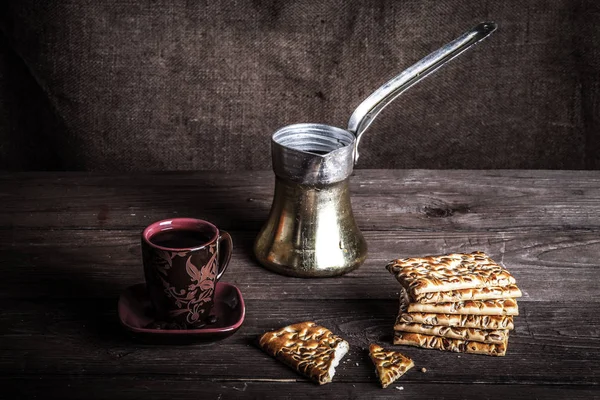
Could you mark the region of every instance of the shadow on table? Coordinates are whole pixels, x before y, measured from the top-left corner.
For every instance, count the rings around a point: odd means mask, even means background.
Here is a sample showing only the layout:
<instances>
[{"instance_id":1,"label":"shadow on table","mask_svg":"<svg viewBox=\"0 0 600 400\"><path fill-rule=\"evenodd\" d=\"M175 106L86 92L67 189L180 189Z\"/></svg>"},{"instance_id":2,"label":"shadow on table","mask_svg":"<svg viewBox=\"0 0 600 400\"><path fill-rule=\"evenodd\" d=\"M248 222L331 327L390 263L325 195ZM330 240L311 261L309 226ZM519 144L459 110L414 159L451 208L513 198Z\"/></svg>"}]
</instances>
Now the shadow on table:
<instances>
[{"instance_id":1,"label":"shadow on table","mask_svg":"<svg viewBox=\"0 0 600 400\"><path fill-rule=\"evenodd\" d=\"M129 199L134 203L148 203L148 214L152 214L153 220L180 217L189 217L207 220L213 223L221 230L225 230L232 234L235 248L253 259L253 247L254 239L262 226L266 222L272 201L274 180L273 175L256 174L253 180L241 182L235 177L236 173L232 172L223 172L224 177L214 173L192 172L167 172L151 175L142 175L136 181L136 186L116 186L112 188L125 200ZM231 178L235 183L228 187L223 186L222 181ZM110 225L110 219L104 223ZM147 224L154 222L148 219Z\"/></svg>"},{"instance_id":2,"label":"shadow on table","mask_svg":"<svg viewBox=\"0 0 600 400\"><path fill-rule=\"evenodd\" d=\"M5 262L12 264L13 268L4 268L4 282L11 285L1 284L4 297L20 299L19 306L29 308L26 313L33 311L41 314L46 329L52 331L58 328L84 330L100 338L123 337L116 313L118 294L121 286L116 278L94 270L94 261L80 252L74 252L66 249L54 247L45 249L34 252L14 248L8 251L3 251Z\"/></svg>"}]
</instances>

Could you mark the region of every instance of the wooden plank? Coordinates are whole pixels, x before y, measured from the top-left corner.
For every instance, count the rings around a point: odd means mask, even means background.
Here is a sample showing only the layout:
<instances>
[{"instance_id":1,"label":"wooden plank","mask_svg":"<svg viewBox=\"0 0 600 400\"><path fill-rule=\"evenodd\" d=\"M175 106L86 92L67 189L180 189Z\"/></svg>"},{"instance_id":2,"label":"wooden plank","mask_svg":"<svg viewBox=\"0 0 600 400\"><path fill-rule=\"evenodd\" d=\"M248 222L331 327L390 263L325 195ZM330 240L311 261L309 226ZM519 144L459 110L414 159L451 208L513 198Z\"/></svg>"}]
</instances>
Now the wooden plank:
<instances>
[{"instance_id":1,"label":"wooden plank","mask_svg":"<svg viewBox=\"0 0 600 400\"><path fill-rule=\"evenodd\" d=\"M600 321L597 316L598 302L584 305L572 303L532 302L521 303L521 316L515 318L516 329L511 334L507 356L500 358L443 352L403 346L391 346L392 328L398 305L397 300L315 300L299 299L251 300L247 301L247 319L239 332L223 341L208 345L175 346L140 343L128 337L117 321L114 298L59 301L43 299L35 301L3 301L5 312L0 315L0 374L28 374L129 375L170 375L202 380L228 380L254 381L279 379L290 380L302 379L292 370L262 352L255 344L257 337L265 331L303 320L314 320L347 339L352 348L342 362L336 375L336 382L369 383L375 379L372 365L368 357L368 344L376 342L399 350L415 360L417 368L427 367L427 374L415 372L406 375L404 382L430 382L455 383L474 382L496 384L587 384L600 381L600 369L596 368L600 355Z\"/></svg>"},{"instance_id":2,"label":"wooden plank","mask_svg":"<svg viewBox=\"0 0 600 400\"><path fill-rule=\"evenodd\" d=\"M515 232L582 230L599 230L600 224L600 174L596 171L464 171L390 170L357 170L351 180L353 206L359 226L364 230L425 231L446 232L480 230ZM266 219L271 204L274 178L270 171L237 171L227 172L168 173L121 177L76 173L49 174L39 173L0 175L0 195L4 203L0 213L0 227L116 229L121 228L141 228L156 220L178 216L193 216L212 220L224 229L257 231Z\"/></svg>"},{"instance_id":3,"label":"wooden plank","mask_svg":"<svg viewBox=\"0 0 600 400\"><path fill-rule=\"evenodd\" d=\"M79 400L83 398L90 400L111 398L130 399L150 398L160 400L209 398L222 400L229 399L244 399L267 398L290 399L322 398L333 399L391 399L406 398L419 400L436 398L451 399L479 398L520 399L527 400L540 398L547 399L591 399L600 397L599 388L593 385L581 386L551 385L488 385L470 384L405 383L402 379L386 389L381 389L374 383L343 384L335 382L322 386L318 386L308 382L289 383L283 382L236 382L222 381L212 382L183 379L163 378L101 377L83 378L79 377L61 378L51 376L35 378L0 378L0 382L6 393L14 393L17 398L74 399Z\"/></svg>"},{"instance_id":4,"label":"wooden plank","mask_svg":"<svg viewBox=\"0 0 600 400\"><path fill-rule=\"evenodd\" d=\"M524 293L521 302L536 301L576 301L585 302L597 297L600 272L600 239L597 233L581 232L564 232L551 235L537 233L449 232L368 232L364 233L370 248L367 262L357 270L340 278L328 279L305 279L285 277L268 271L257 264L252 255L253 232L232 232L235 245L231 265L223 279L238 285L247 299L295 298L318 299L394 299L398 297L399 287L396 281L383 267L389 260L400 257L481 250L508 268L515 276ZM104 297L116 298L124 288L143 281L139 243L139 231L41 230L0 230L0 268L3 278L0 282L0 298L28 298L51 297L59 298Z\"/></svg>"},{"instance_id":5,"label":"wooden plank","mask_svg":"<svg viewBox=\"0 0 600 400\"><path fill-rule=\"evenodd\" d=\"M0 378L4 393L16 392L20 397L79 398L199 397L276 397L385 398L403 395L413 398L501 397L506 398L600 398L598 287L600 243L600 174L595 171L399 171L359 170L352 179L353 207L370 247L369 259L359 270L340 278L311 280L283 277L259 267L252 257L252 241L269 211L273 187L272 172L174 173L118 177L95 174L51 173L1 174L0 193L4 205L0 212L0 296L4 308L0 316ZM391 348L391 328L397 308L398 284L382 267L392 258L473 250L484 250L514 273L524 293L506 358L458 354L396 346L429 372L412 371L400 380L404 391L379 389L365 348L373 341ZM138 235L145 225L160 218L188 215L206 218L231 231L236 244L232 264L224 279L240 286L247 303L247 319L239 333L217 344L186 346L159 346L135 342L120 327L115 313L117 294L127 286L142 281ZM333 385L316 387L255 347L255 338L264 331L309 318L318 321L349 340L352 349L339 368Z\"/></svg>"}]
</instances>

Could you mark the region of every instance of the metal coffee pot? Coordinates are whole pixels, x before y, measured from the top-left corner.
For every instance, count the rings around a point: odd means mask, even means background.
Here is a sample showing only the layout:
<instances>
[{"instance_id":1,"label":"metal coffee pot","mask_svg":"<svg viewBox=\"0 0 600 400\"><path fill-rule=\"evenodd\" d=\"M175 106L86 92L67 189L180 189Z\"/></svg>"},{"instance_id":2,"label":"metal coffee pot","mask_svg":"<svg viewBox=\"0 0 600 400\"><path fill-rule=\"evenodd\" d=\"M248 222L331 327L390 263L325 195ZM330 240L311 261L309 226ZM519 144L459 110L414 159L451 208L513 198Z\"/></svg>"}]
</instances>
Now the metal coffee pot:
<instances>
[{"instance_id":1,"label":"metal coffee pot","mask_svg":"<svg viewBox=\"0 0 600 400\"><path fill-rule=\"evenodd\" d=\"M274 197L269 217L256 239L254 249L258 261L267 268L281 274L302 277L327 277L340 275L353 270L363 263L367 254L367 244L355 221L350 201L349 178L358 159L358 146L361 136L380 112L401 93L467 49L485 38L496 29L496 23L484 22L438 50L432 53L383 85L361 103L351 116L347 129L322 124L302 123L283 127L273 134L271 143L273 167L276 177Z\"/></svg>"}]
</instances>

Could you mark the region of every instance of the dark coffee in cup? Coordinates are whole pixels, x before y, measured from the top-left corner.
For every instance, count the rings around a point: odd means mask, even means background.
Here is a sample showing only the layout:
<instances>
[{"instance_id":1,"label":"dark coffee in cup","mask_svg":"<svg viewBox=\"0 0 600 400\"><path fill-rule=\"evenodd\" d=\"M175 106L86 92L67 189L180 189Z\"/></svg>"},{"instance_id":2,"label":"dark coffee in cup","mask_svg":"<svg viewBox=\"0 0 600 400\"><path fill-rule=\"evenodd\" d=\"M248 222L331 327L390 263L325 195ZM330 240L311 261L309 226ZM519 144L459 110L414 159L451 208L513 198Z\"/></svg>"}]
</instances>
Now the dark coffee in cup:
<instances>
[{"instance_id":1,"label":"dark coffee in cup","mask_svg":"<svg viewBox=\"0 0 600 400\"><path fill-rule=\"evenodd\" d=\"M179 248L192 248L201 246L209 242L211 238L209 234L207 233L191 230L168 230L159 232L150 237L150 242L158 246L176 249Z\"/></svg>"},{"instance_id":2,"label":"dark coffee in cup","mask_svg":"<svg viewBox=\"0 0 600 400\"><path fill-rule=\"evenodd\" d=\"M142 234L142 251L145 277L148 293L156 314L155 318L183 328L201 327L207 323L214 301L215 286L228 265L232 250L232 240L227 232L219 231L217 227L206 221L188 218L178 218L155 222L147 227Z\"/></svg>"}]
</instances>

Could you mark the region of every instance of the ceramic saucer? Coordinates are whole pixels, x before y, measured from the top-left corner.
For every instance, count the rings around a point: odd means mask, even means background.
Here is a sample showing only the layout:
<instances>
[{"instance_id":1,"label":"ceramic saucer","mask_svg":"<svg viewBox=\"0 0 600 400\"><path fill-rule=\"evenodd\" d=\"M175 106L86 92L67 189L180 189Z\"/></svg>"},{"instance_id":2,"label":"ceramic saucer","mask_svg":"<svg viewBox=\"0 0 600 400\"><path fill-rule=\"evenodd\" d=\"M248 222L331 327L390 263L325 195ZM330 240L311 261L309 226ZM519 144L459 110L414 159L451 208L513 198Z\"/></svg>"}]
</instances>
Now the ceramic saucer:
<instances>
[{"instance_id":1,"label":"ceramic saucer","mask_svg":"<svg viewBox=\"0 0 600 400\"><path fill-rule=\"evenodd\" d=\"M241 293L237 287L228 283L220 282L216 284L214 305L211 312L212 322L201 328L187 329L169 329L161 326L153 318L151 305L147 293L145 284L141 283L129 287L121 294L118 304L118 313L121 324L134 336L147 341L160 342L210 342L223 339L235 333L243 323L245 316L245 305Z\"/></svg>"}]
</instances>

